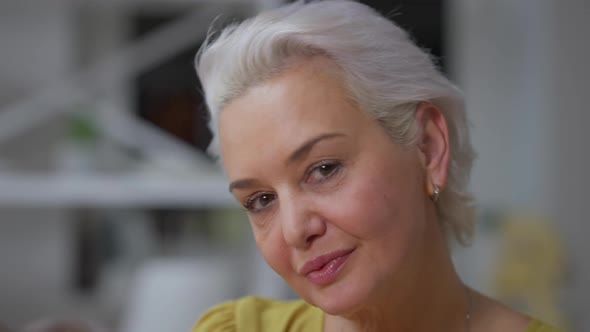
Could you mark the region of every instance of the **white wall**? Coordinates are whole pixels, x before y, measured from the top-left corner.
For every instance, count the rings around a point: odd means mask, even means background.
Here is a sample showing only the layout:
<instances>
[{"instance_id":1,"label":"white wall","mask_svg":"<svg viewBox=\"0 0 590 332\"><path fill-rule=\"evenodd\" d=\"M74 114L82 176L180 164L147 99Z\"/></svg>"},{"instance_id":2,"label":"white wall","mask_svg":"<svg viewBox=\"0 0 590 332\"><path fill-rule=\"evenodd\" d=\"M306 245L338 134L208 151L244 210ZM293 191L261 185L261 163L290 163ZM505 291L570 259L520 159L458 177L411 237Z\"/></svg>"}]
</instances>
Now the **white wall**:
<instances>
[{"instance_id":1,"label":"white wall","mask_svg":"<svg viewBox=\"0 0 590 332\"><path fill-rule=\"evenodd\" d=\"M70 13L67 7L62 5L66 1L26 1L0 0L0 40L2 59L0 63L0 106L23 97L35 89L49 83L67 72L72 61L72 35L74 31L70 25Z\"/></svg>"},{"instance_id":2,"label":"white wall","mask_svg":"<svg viewBox=\"0 0 590 332\"><path fill-rule=\"evenodd\" d=\"M473 189L482 204L498 204L538 209L548 212L551 199L550 183L538 180L548 178L551 172L552 151L547 151L546 146L554 141L552 129L550 97L551 81L549 45L544 36L551 27L546 24L547 11L543 10L542 1L512 1L508 0L488 1L478 0L474 1L456 0L454 8L455 12L450 21L452 25L450 58L453 75L465 93L468 111L473 123L473 142L479 154L472 177Z\"/></svg>"},{"instance_id":3,"label":"white wall","mask_svg":"<svg viewBox=\"0 0 590 332\"><path fill-rule=\"evenodd\" d=\"M590 274L590 260L585 257L590 247L586 238L590 231L586 207L590 183L587 170L590 165L590 157L586 129L590 123L590 113L585 109L588 90L590 47L587 34L590 30L590 7L584 0L518 0L452 0L449 13L449 30L451 70L455 79L465 92L468 109L473 125L472 138L479 155L472 177L472 188L481 206L530 210L550 217L562 235L568 253L567 272L569 289L565 292L564 309L573 321L575 331L590 331L590 318L587 314Z\"/></svg>"},{"instance_id":4,"label":"white wall","mask_svg":"<svg viewBox=\"0 0 590 332\"><path fill-rule=\"evenodd\" d=\"M590 194L590 181L588 176L590 167L590 151L588 135L588 128L590 124L590 112L587 108L590 86L588 82L590 78L590 44L587 39L590 28L590 7L585 0L570 0L561 2L554 1L549 8L555 28L551 37L552 62L549 67L553 84L550 92L552 113L551 120L554 124L554 144L550 149L555 152L553 176L551 180L555 211L559 224L565 235L572 262L568 272L572 287L569 293L568 309L579 324L575 326L574 331L590 331L590 318L588 311L590 288L590 260L588 256L590 245L588 238L590 231L590 220L588 213Z\"/></svg>"}]
</instances>

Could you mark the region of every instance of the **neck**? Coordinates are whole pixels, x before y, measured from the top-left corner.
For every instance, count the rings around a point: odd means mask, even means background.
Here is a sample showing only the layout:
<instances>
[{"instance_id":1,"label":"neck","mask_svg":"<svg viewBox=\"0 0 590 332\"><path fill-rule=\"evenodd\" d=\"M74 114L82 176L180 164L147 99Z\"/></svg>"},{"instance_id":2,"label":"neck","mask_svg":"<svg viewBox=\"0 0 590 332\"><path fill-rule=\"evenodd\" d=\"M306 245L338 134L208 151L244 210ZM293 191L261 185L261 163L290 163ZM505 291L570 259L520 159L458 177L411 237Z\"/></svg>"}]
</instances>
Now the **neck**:
<instances>
[{"instance_id":1,"label":"neck","mask_svg":"<svg viewBox=\"0 0 590 332\"><path fill-rule=\"evenodd\" d=\"M326 331L344 332L365 331L419 332L424 331L467 331L467 316L470 307L468 291L457 275L451 260L449 251L443 235L436 227L429 227L434 229L424 237L424 242L417 246L423 250L417 249L412 261L416 262L399 278L399 282L392 282L390 288L379 293L378 298L372 299L371 303L359 310L343 316L334 316L326 315Z\"/></svg>"}]
</instances>

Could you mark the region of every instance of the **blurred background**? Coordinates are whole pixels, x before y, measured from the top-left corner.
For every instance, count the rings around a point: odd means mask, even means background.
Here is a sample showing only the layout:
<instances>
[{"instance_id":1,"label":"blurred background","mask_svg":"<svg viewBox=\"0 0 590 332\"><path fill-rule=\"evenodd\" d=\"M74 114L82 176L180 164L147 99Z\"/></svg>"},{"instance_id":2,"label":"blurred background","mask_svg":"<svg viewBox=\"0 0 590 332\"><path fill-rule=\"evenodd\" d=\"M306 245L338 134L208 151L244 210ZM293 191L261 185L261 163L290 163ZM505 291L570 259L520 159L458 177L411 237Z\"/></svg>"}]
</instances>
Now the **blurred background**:
<instances>
[{"instance_id":1,"label":"blurred background","mask_svg":"<svg viewBox=\"0 0 590 332\"><path fill-rule=\"evenodd\" d=\"M82 320L102 331L140 332L187 331L205 308L224 299L250 294L286 298L294 296L257 254L244 213L229 196L222 173L203 152L211 137L206 128L206 114L192 60L212 20L221 14L224 22L241 20L283 2L273 0L0 0L0 326L16 329L68 319ZM474 288L572 331L590 331L590 299L589 221L585 210L590 186L587 175L590 157L584 132L590 121L585 101L588 96L590 8L584 0L443 0L364 1L411 31L418 43L436 56L442 69L465 91L474 145L479 154L470 186L478 199L479 215L475 239L470 248L454 248L454 258L461 274Z\"/></svg>"}]
</instances>

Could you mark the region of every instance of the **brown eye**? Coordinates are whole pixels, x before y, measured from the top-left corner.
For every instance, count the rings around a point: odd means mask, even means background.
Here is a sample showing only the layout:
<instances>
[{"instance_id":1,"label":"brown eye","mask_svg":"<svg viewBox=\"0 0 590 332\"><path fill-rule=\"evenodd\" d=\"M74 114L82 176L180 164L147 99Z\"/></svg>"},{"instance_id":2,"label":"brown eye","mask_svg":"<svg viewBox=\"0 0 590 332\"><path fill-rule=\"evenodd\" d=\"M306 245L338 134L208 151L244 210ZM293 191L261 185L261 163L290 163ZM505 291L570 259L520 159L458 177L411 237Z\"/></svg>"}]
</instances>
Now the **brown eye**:
<instances>
[{"instance_id":1,"label":"brown eye","mask_svg":"<svg viewBox=\"0 0 590 332\"><path fill-rule=\"evenodd\" d=\"M259 204L263 207L267 206L273 199L272 195L266 194L259 196Z\"/></svg>"},{"instance_id":2,"label":"brown eye","mask_svg":"<svg viewBox=\"0 0 590 332\"><path fill-rule=\"evenodd\" d=\"M244 205L247 210L251 212L258 212L272 204L276 198L276 194L270 193L266 193L262 192L260 193L256 193L249 197L247 201Z\"/></svg>"},{"instance_id":3,"label":"brown eye","mask_svg":"<svg viewBox=\"0 0 590 332\"><path fill-rule=\"evenodd\" d=\"M321 183L329 179L333 176L338 173L341 168L342 164L337 161L323 161L318 164L314 165L308 175L307 182L314 183Z\"/></svg>"},{"instance_id":4,"label":"brown eye","mask_svg":"<svg viewBox=\"0 0 590 332\"><path fill-rule=\"evenodd\" d=\"M326 165L321 165L318 167L318 171L322 176L326 177L333 173L337 166L336 164L324 164Z\"/></svg>"}]
</instances>

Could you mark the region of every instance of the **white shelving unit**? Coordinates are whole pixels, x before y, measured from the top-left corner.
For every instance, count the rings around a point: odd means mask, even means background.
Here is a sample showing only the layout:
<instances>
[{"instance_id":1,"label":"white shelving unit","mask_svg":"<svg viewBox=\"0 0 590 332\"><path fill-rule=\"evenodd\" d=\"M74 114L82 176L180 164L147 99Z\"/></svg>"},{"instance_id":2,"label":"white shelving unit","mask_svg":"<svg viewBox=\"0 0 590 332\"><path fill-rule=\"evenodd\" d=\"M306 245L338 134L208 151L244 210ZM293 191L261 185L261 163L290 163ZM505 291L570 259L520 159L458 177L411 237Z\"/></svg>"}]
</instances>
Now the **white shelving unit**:
<instances>
[{"instance_id":1,"label":"white shelving unit","mask_svg":"<svg viewBox=\"0 0 590 332\"><path fill-rule=\"evenodd\" d=\"M182 162L182 172L154 167L150 161L141 161L136 165L139 170L112 174L81 172L63 173L19 173L14 168L10 173L0 172L0 207L11 207L102 208L125 207L130 208L153 207L231 207L236 205L227 190L227 183L220 171L214 172L211 167L201 167L203 158L193 149L135 118L125 108L130 105L117 104L116 97L110 95L113 86L117 86L203 38L211 21L221 14L226 14L238 9L256 11L280 2L272 0L187 1L183 0L143 2L129 0L108 2L97 1L93 4L106 7L115 6L122 10L134 10L165 6L195 8L183 17L159 30L105 58L83 71L56 81L29 97L0 110L0 142L13 141L21 135L26 135L52 118L73 111L73 105L100 104L96 111L100 120L101 132L120 145L130 147L149 156L160 155L162 151L171 152L174 160ZM149 168L148 172L141 171Z\"/></svg>"},{"instance_id":2,"label":"white shelving unit","mask_svg":"<svg viewBox=\"0 0 590 332\"><path fill-rule=\"evenodd\" d=\"M226 180L220 175L214 176L201 176L166 178L162 176L129 175L10 175L0 175L0 206L27 206L65 208L88 207L96 208L101 207L115 208L120 207L132 208L151 207L176 207L181 208L204 207L235 207L236 203L227 190Z\"/></svg>"}]
</instances>

